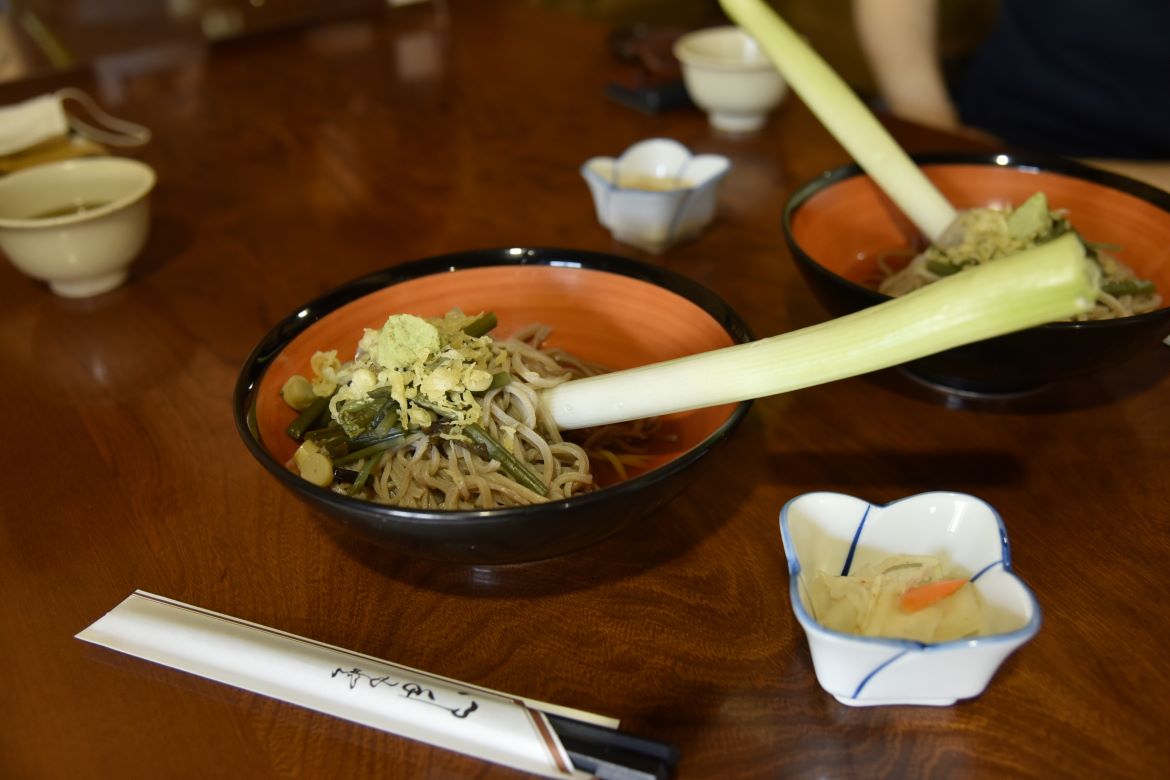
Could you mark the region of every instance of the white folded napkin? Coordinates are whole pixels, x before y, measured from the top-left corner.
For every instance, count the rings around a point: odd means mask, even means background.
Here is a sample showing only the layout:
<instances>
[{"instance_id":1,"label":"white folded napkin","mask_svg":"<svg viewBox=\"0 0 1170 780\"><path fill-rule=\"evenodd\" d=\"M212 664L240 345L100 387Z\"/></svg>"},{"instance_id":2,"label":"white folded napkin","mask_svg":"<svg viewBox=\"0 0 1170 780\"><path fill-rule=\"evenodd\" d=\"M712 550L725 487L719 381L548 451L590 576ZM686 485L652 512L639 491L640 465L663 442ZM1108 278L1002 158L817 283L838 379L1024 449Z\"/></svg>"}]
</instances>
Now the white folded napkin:
<instances>
[{"instance_id":1,"label":"white folded napkin","mask_svg":"<svg viewBox=\"0 0 1170 780\"><path fill-rule=\"evenodd\" d=\"M589 776L575 769L545 713L616 729L617 721L597 715L517 697L417 670L137 590L100 619L76 635L79 639L200 676L430 744L542 776L556 778Z\"/></svg>"}]
</instances>

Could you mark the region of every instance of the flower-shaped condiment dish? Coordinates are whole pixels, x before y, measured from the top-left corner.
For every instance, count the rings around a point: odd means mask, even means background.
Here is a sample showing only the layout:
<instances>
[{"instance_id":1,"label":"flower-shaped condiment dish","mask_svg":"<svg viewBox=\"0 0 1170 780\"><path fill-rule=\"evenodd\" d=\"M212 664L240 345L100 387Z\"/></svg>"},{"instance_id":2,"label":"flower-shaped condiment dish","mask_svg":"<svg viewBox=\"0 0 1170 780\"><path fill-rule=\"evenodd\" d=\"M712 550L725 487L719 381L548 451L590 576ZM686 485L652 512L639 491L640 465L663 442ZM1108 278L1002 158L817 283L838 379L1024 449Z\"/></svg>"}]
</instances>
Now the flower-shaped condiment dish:
<instances>
[{"instance_id":1,"label":"flower-shaped condiment dish","mask_svg":"<svg viewBox=\"0 0 1170 780\"><path fill-rule=\"evenodd\" d=\"M791 607L807 638L817 678L822 688L846 705L860 706L901 704L945 706L981 694L1004 660L1039 631L1041 611L1033 593L1012 570L1010 550L1002 519L990 505L970 495L948 492L923 493L881 506L842 493L820 492L800 495L784 505L780 517L781 536L788 561ZM818 573L847 576L894 555L933 556L967 575L982 605L980 630L975 636L936 643L858 635L829 629L816 618L809 588Z\"/></svg>"},{"instance_id":2,"label":"flower-shaped condiment dish","mask_svg":"<svg viewBox=\"0 0 1170 780\"><path fill-rule=\"evenodd\" d=\"M670 139L656 138L637 142L618 157L594 157L584 163L581 172L591 191L598 219L612 234L615 239L652 253L660 253L680 242L697 236L712 221L717 209L719 183L731 168L727 157L709 154L694 155L682 144Z\"/></svg>"}]
</instances>

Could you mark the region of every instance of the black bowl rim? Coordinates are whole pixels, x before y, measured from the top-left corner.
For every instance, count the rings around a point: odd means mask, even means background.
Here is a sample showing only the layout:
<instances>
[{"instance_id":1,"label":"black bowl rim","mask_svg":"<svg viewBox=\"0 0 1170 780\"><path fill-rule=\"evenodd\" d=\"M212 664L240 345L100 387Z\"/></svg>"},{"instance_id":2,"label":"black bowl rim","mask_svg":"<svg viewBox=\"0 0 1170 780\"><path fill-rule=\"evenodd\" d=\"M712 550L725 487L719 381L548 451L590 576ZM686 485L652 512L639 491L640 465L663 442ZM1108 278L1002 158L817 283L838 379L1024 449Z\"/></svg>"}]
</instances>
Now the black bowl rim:
<instances>
[{"instance_id":1,"label":"black bowl rim","mask_svg":"<svg viewBox=\"0 0 1170 780\"><path fill-rule=\"evenodd\" d=\"M593 251L544 247L505 247L460 251L397 264L351 280L294 309L263 337L241 367L233 392L233 412L238 433L253 456L285 486L342 515L359 516L370 522L393 521L396 525L421 526L504 522L540 513L582 508L629 494L668 479L698 461L741 422L753 402L740 402L718 428L696 445L660 467L606 488L557 501L526 506L481 510L442 510L401 508L344 496L304 481L284 467L261 446L254 424L255 392L271 360L297 335L341 306L389 286L425 276L476 268L506 265L532 265L576 268L609 272L654 284L690 300L720 324L732 339L741 342L755 339L750 329L734 309L713 291L680 273L632 259Z\"/></svg>"},{"instance_id":2,"label":"black bowl rim","mask_svg":"<svg viewBox=\"0 0 1170 780\"><path fill-rule=\"evenodd\" d=\"M922 167L953 164L984 165L1056 173L1082 179L1116 189L1144 200L1166 212L1170 212L1170 194L1153 186L1120 174L1092 167L1064 157L1002 152L972 153L952 153L911 154L911 159ZM866 173L855 162L827 171L803 185L790 197L783 211L782 228L790 249L819 272L839 282L850 290L862 294L875 304L891 300L889 296L840 275L822 265L800 247L793 236L791 220L796 210L812 197L830 186ZM1127 317L1097 320L1052 322L1037 326L1040 330L1075 331L1082 330L1106 330L1163 318L1169 299L1159 309Z\"/></svg>"}]
</instances>

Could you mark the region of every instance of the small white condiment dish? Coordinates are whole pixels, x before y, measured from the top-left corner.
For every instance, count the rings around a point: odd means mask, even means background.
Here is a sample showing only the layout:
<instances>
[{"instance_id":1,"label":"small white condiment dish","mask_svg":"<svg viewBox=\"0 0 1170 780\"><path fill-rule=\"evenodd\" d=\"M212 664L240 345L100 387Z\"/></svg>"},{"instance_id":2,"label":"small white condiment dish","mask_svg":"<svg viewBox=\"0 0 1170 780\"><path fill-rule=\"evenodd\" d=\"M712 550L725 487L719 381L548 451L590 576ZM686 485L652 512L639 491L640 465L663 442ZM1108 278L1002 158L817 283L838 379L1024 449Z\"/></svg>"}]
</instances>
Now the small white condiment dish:
<instances>
[{"instance_id":1,"label":"small white condiment dish","mask_svg":"<svg viewBox=\"0 0 1170 780\"><path fill-rule=\"evenodd\" d=\"M16 267L31 277L46 281L54 292L65 297L86 297L113 290L125 281L132 261L140 252L148 236L150 219L150 193L157 179L152 169L142 162L125 158L103 156L72 159L20 169L0 179L0 247Z\"/></svg>"},{"instance_id":2,"label":"small white condiment dish","mask_svg":"<svg viewBox=\"0 0 1170 780\"><path fill-rule=\"evenodd\" d=\"M780 515L781 536L788 561L792 608L807 637L819 685L842 703L857 706L904 704L943 706L981 694L1003 661L1039 631L1040 608L1030 589L1012 572L1009 543L1001 518L989 505L973 496L948 492L923 493L883 506L838 493L819 492L802 495L786 503ZM933 555L946 564L970 573L972 583L984 604L984 630L974 638L931 644L907 640L856 636L828 629L815 620L806 590L806 578L820 571L836 575L854 573L893 554Z\"/></svg>"},{"instance_id":3,"label":"small white condiment dish","mask_svg":"<svg viewBox=\"0 0 1170 780\"><path fill-rule=\"evenodd\" d=\"M673 53L681 65L685 85L693 102L707 113L713 127L729 133L749 133L757 130L765 124L768 114L783 100L788 90L787 84L766 54L762 52L754 38L737 26L724 26L695 31L681 36L674 44Z\"/></svg>"},{"instance_id":4,"label":"small white condiment dish","mask_svg":"<svg viewBox=\"0 0 1170 780\"><path fill-rule=\"evenodd\" d=\"M659 253L681 241L695 237L710 223L716 212L719 184L730 168L730 161L725 157L711 154L693 155L686 147L674 140L655 137L630 146L620 157L594 157L584 163L581 172L591 191L598 219L618 240L652 253Z\"/></svg>"}]
</instances>

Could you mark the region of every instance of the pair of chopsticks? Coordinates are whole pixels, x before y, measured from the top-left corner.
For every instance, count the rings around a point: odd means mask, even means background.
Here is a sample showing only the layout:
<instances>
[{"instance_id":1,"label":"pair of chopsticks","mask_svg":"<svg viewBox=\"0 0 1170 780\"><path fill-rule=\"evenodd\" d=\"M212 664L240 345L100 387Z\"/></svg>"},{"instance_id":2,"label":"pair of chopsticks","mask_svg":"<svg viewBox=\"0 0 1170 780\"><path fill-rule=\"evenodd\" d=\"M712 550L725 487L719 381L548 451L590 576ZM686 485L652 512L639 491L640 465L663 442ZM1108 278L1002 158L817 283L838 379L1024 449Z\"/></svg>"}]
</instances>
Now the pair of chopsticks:
<instances>
[{"instance_id":1,"label":"pair of chopsticks","mask_svg":"<svg viewBox=\"0 0 1170 780\"><path fill-rule=\"evenodd\" d=\"M634 736L615 730L545 713L569 755L575 768L592 774L601 780L666 780L673 775L679 756L679 750L672 744Z\"/></svg>"}]
</instances>

